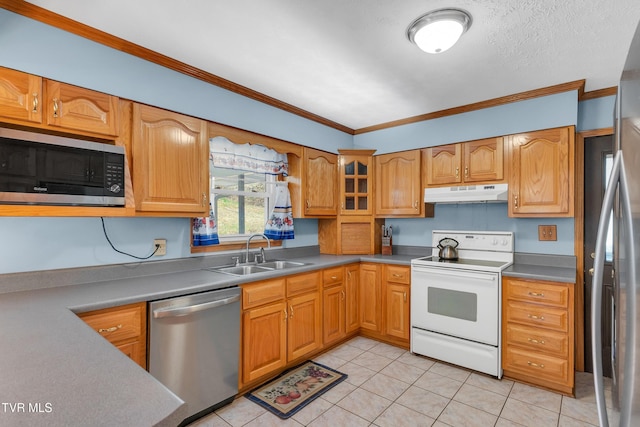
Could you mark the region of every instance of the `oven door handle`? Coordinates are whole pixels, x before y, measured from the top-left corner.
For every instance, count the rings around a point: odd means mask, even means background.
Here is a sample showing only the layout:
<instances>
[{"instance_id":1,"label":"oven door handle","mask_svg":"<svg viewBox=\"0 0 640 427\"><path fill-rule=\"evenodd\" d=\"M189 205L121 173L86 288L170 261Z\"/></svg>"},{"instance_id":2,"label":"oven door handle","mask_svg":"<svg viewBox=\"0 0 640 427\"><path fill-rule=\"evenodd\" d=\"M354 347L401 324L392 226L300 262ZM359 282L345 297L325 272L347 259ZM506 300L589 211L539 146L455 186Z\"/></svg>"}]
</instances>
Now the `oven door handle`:
<instances>
[{"instance_id":1,"label":"oven door handle","mask_svg":"<svg viewBox=\"0 0 640 427\"><path fill-rule=\"evenodd\" d=\"M412 266L412 273L421 274L428 274L432 275L456 277L471 278L479 280L493 281L497 280L498 275L497 273L481 272L474 272L459 270L453 270L438 268L433 268L421 266Z\"/></svg>"}]
</instances>

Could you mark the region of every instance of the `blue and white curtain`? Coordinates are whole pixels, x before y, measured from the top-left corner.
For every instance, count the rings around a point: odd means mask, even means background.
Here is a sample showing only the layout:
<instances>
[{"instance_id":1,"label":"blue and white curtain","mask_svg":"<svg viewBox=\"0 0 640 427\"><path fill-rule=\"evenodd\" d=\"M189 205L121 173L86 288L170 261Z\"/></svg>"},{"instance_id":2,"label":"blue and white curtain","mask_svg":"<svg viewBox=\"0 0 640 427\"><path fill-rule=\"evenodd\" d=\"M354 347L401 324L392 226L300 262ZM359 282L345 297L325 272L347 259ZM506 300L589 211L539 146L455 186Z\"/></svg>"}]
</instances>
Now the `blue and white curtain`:
<instances>
[{"instance_id":1,"label":"blue and white curtain","mask_svg":"<svg viewBox=\"0 0 640 427\"><path fill-rule=\"evenodd\" d=\"M209 140L209 158L210 172L214 167L277 175L288 176L288 164L287 155L257 144L236 144L223 137L214 137ZM294 229L290 194L286 182L277 182L270 189L272 193L270 199L271 212L265 225L265 235L274 240L294 239ZM198 233L208 233L205 238L200 239L200 246L205 240L209 244L215 244L219 243L216 220L213 210L211 208L209 218L193 218L193 224L194 246L196 246L196 226L198 226ZM210 223L212 227L207 227Z\"/></svg>"},{"instance_id":2,"label":"blue and white curtain","mask_svg":"<svg viewBox=\"0 0 640 427\"><path fill-rule=\"evenodd\" d=\"M209 217L200 217L192 219L192 224L193 246L205 246L219 244L219 241L217 229L217 224L213 209L210 202L209 207Z\"/></svg>"},{"instance_id":3,"label":"blue and white curtain","mask_svg":"<svg viewBox=\"0 0 640 427\"><path fill-rule=\"evenodd\" d=\"M271 239L276 240L294 239L294 232L291 201L289 190L286 182L278 182L274 187L275 193L271 199L275 202L265 226L265 230L264 234Z\"/></svg>"}]
</instances>

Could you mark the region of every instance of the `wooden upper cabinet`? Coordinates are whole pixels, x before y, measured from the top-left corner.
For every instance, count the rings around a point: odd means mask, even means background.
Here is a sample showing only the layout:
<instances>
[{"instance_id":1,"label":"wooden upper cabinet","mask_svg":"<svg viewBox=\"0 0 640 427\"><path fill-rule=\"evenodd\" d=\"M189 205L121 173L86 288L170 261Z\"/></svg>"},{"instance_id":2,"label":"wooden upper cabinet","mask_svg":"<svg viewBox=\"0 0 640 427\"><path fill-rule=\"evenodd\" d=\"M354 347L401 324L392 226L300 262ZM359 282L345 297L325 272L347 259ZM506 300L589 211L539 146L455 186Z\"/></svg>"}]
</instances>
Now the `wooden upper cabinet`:
<instances>
[{"instance_id":1,"label":"wooden upper cabinet","mask_svg":"<svg viewBox=\"0 0 640 427\"><path fill-rule=\"evenodd\" d=\"M206 122L199 119L144 105L134 104L133 109L132 140L133 172L134 191L136 198L136 211L165 212L186 216L200 216L208 214L209 198L208 182L209 178L207 130Z\"/></svg>"},{"instance_id":2,"label":"wooden upper cabinet","mask_svg":"<svg viewBox=\"0 0 640 427\"><path fill-rule=\"evenodd\" d=\"M116 136L118 129L118 97L50 80L45 80L45 109L46 125L67 130L88 132L108 136Z\"/></svg>"},{"instance_id":3,"label":"wooden upper cabinet","mask_svg":"<svg viewBox=\"0 0 640 427\"><path fill-rule=\"evenodd\" d=\"M303 193L304 215L309 217L318 216L333 216L337 215L338 205L338 159L337 155L306 147L304 147L304 156L303 181L302 185Z\"/></svg>"},{"instance_id":4,"label":"wooden upper cabinet","mask_svg":"<svg viewBox=\"0 0 640 427\"><path fill-rule=\"evenodd\" d=\"M427 185L459 184L463 181L460 173L461 159L461 148L460 144L450 144L452 145L437 146L424 149L425 159L425 180Z\"/></svg>"},{"instance_id":5,"label":"wooden upper cabinet","mask_svg":"<svg viewBox=\"0 0 640 427\"><path fill-rule=\"evenodd\" d=\"M360 150L340 149L339 164L340 198L340 207L339 213L343 215L371 215L373 212L373 179L374 175L373 170L374 166L373 157L374 150Z\"/></svg>"},{"instance_id":6,"label":"wooden upper cabinet","mask_svg":"<svg viewBox=\"0 0 640 427\"><path fill-rule=\"evenodd\" d=\"M570 126L508 136L510 167L508 212L510 217L572 217L574 213L574 127Z\"/></svg>"},{"instance_id":7,"label":"wooden upper cabinet","mask_svg":"<svg viewBox=\"0 0 640 427\"><path fill-rule=\"evenodd\" d=\"M476 183L502 181L504 177L504 156L503 137L485 139L428 148L422 150L425 157L424 162L424 179L427 186L452 185L467 183Z\"/></svg>"},{"instance_id":8,"label":"wooden upper cabinet","mask_svg":"<svg viewBox=\"0 0 640 427\"><path fill-rule=\"evenodd\" d=\"M500 181L504 179L503 137L485 139L467 142L463 143L464 158L463 167L463 181L468 183L473 182Z\"/></svg>"},{"instance_id":9,"label":"wooden upper cabinet","mask_svg":"<svg viewBox=\"0 0 640 427\"><path fill-rule=\"evenodd\" d=\"M419 216L424 208L421 181L421 155L420 150L413 150L375 156L375 214L389 216L393 215L414 216Z\"/></svg>"},{"instance_id":10,"label":"wooden upper cabinet","mask_svg":"<svg viewBox=\"0 0 640 427\"><path fill-rule=\"evenodd\" d=\"M0 67L0 118L5 119L15 120L38 124L42 123L42 78L37 76L5 68Z\"/></svg>"}]
</instances>

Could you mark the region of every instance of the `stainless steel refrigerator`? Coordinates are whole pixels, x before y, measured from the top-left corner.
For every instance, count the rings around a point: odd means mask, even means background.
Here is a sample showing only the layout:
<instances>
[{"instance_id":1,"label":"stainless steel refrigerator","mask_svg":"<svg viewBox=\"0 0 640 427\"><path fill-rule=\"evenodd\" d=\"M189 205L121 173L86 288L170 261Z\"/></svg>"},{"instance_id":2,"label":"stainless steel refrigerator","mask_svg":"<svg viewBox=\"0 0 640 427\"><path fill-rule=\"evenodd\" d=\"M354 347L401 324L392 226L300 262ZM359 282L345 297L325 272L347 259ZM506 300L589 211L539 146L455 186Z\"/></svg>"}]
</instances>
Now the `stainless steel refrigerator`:
<instances>
[{"instance_id":1,"label":"stainless steel refrigerator","mask_svg":"<svg viewBox=\"0 0 640 427\"><path fill-rule=\"evenodd\" d=\"M615 142L613 165L604 198L597 236L594 266L593 295L591 305L592 321L593 367L600 426L618 425L623 426L640 426L640 330L640 286L637 270L640 266L640 25L633 38L618 88L615 111ZM601 306L606 237L612 210L613 214L613 283L614 289L613 312L613 339L611 360L602 360L601 317L602 313ZM603 363L611 363L613 368L612 389L612 401L606 406L602 371Z\"/></svg>"}]
</instances>

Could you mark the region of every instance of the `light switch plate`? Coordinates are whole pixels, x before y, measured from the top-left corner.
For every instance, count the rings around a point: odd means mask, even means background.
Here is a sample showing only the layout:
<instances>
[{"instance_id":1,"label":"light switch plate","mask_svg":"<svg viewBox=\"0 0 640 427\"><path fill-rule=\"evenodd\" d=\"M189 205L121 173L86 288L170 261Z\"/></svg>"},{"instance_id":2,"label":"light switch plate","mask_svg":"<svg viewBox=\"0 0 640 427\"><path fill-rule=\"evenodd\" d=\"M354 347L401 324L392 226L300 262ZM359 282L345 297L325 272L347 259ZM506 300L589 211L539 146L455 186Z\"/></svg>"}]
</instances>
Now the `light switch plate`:
<instances>
[{"instance_id":1,"label":"light switch plate","mask_svg":"<svg viewBox=\"0 0 640 427\"><path fill-rule=\"evenodd\" d=\"M538 225L538 235L539 241L557 241L557 229L556 225Z\"/></svg>"}]
</instances>

